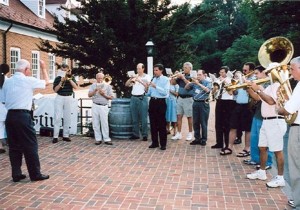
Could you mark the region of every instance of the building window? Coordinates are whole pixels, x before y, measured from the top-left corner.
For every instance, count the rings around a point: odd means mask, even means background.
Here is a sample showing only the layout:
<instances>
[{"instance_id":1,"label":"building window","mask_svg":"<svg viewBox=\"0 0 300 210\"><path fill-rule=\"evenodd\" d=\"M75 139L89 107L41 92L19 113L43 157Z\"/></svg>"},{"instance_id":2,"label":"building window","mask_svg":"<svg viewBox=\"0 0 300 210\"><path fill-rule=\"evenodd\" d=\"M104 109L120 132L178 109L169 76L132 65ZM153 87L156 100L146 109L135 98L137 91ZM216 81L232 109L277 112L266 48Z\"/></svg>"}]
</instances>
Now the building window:
<instances>
[{"instance_id":1,"label":"building window","mask_svg":"<svg viewBox=\"0 0 300 210\"><path fill-rule=\"evenodd\" d=\"M16 69L16 63L20 60L21 56L21 53L19 48L11 48L10 51L10 59L11 63L10 64L11 74L14 74Z\"/></svg>"},{"instance_id":2,"label":"building window","mask_svg":"<svg viewBox=\"0 0 300 210\"><path fill-rule=\"evenodd\" d=\"M31 66L32 76L39 79L40 77L40 73L39 58L39 52L37 51L32 51L32 62Z\"/></svg>"},{"instance_id":3,"label":"building window","mask_svg":"<svg viewBox=\"0 0 300 210\"><path fill-rule=\"evenodd\" d=\"M44 17L45 15L45 5L44 0L40 0L38 1L39 5L39 15L40 17Z\"/></svg>"},{"instance_id":4,"label":"building window","mask_svg":"<svg viewBox=\"0 0 300 210\"><path fill-rule=\"evenodd\" d=\"M53 54L49 54L49 80L54 80L55 76L55 66L56 68L55 63L55 56Z\"/></svg>"},{"instance_id":5,"label":"building window","mask_svg":"<svg viewBox=\"0 0 300 210\"><path fill-rule=\"evenodd\" d=\"M73 68L79 68L79 64L80 62L76 60L76 61L73 62Z\"/></svg>"},{"instance_id":6,"label":"building window","mask_svg":"<svg viewBox=\"0 0 300 210\"><path fill-rule=\"evenodd\" d=\"M63 58L62 60L62 64L65 64L70 65L68 63L68 59L67 58Z\"/></svg>"},{"instance_id":7,"label":"building window","mask_svg":"<svg viewBox=\"0 0 300 210\"><path fill-rule=\"evenodd\" d=\"M8 6L9 4L9 0L0 0L0 4L3 4Z\"/></svg>"}]
</instances>

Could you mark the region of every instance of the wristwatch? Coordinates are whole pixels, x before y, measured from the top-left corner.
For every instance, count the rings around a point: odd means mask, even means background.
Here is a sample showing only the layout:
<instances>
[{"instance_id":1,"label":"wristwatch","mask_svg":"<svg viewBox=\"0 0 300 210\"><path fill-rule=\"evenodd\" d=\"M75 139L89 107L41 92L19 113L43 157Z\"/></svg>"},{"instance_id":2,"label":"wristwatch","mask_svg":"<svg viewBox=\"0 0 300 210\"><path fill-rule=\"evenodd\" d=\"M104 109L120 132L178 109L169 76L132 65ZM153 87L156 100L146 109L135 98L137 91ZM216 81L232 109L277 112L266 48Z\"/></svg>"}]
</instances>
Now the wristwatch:
<instances>
[{"instance_id":1,"label":"wristwatch","mask_svg":"<svg viewBox=\"0 0 300 210\"><path fill-rule=\"evenodd\" d=\"M256 92L257 94L261 93L261 90L257 90Z\"/></svg>"}]
</instances>

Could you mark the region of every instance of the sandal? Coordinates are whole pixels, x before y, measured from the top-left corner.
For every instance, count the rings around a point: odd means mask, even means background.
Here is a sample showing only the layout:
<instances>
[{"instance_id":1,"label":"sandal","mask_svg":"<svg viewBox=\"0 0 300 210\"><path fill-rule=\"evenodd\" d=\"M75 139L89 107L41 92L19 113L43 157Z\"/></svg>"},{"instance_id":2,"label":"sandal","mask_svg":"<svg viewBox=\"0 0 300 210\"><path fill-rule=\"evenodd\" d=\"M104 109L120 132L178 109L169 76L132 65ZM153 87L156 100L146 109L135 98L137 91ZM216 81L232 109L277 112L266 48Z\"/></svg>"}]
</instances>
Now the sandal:
<instances>
[{"instance_id":1,"label":"sandal","mask_svg":"<svg viewBox=\"0 0 300 210\"><path fill-rule=\"evenodd\" d=\"M250 151L244 150L237 155L235 156L240 157L245 157L250 156Z\"/></svg>"},{"instance_id":2,"label":"sandal","mask_svg":"<svg viewBox=\"0 0 300 210\"><path fill-rule=\"evenodd\" d=\"M232 154L232 150L229 148L223 148L220 153L220 155L228 155Z\"/></svg>"}]
</instances>

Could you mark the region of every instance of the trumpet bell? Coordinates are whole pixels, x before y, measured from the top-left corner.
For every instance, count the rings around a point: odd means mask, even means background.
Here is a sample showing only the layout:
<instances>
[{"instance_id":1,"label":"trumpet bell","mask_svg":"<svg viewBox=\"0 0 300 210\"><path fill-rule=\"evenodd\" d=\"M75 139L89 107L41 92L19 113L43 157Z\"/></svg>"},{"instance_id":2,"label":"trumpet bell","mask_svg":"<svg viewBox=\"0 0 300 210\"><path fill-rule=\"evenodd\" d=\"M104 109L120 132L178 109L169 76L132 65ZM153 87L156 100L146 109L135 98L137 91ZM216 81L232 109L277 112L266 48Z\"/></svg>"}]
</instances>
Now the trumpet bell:
<instances>
[{"instance_id":1,"label":"trumpet bell","mask_svg":"<svg viewBox=\"0 0 300 210\"><path fill-rule=\"evenodd\" d=\"M282 65L286 64L290 61L292 57L294 52L294 48L292 42L288 39L284 37L278 36L279 37L274 37L269 39L263 43L259 50L258 55L258 59L261 65L266 68L270 63L276 62Z\"/></svg>"},{"instance_id":2,"label":"trumpet bell","mask_svg":"<svg viewBox=\"0 0 300 210\"><path fill-rule=\"evenodd\" d=\"M110 85L112 81L112 77L108 74L106 74L103 79L104 83L108 84L109 85Z\"/></svg>"}]
</instances>

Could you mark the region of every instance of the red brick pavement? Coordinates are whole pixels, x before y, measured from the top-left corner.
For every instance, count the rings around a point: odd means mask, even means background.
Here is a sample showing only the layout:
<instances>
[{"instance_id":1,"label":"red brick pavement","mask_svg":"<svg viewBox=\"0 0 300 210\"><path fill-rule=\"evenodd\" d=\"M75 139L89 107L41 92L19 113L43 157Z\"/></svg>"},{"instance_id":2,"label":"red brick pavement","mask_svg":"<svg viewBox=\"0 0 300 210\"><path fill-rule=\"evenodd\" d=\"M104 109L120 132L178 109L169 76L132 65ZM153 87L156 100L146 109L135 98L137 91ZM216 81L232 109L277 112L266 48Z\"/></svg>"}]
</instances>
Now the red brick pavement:
<instances>
[{"instance_id":1,"label":"red brick pavement","mask_svg":"<svg viewBox=\"0 0 300 210\"><path fill-rule=\"evenodd\" d=\"M91 138L78 136L74 136L71 143L61 142L52 145L50 137L39 137L39 153L43 173L51 175L49 180L38 182L30 182L28 178L18 183L11 182L9 160L7 155L0 155L1 170L0 177L0 209L132 209L176 209L180 210L185 209L207 209L211 210L220 209L247 209L259 210L290 209L287 205L287 198L280 189L267 189L264 181L254 181L245 179L246 173L252 172L254 168L241 164L242 160L234 155L224 157L219 155L219 150L214 150L209 147L215 143L214 124L214 104L212 103L210 119L208 145L204 147L199 145L193 146L183 139L179 141L168 140L167 150L163 151L159 149L148 149L149 142L124 140L113 140L114 146L102 145L96 146ZM234 152L242 150L242 145L236 145ZM183 134L187 133L186 119L183 120L185 124ZM24 162L22 172L28 174ZM267 178L271 178L270 173Z\"/></svg>"}]
</instances>

